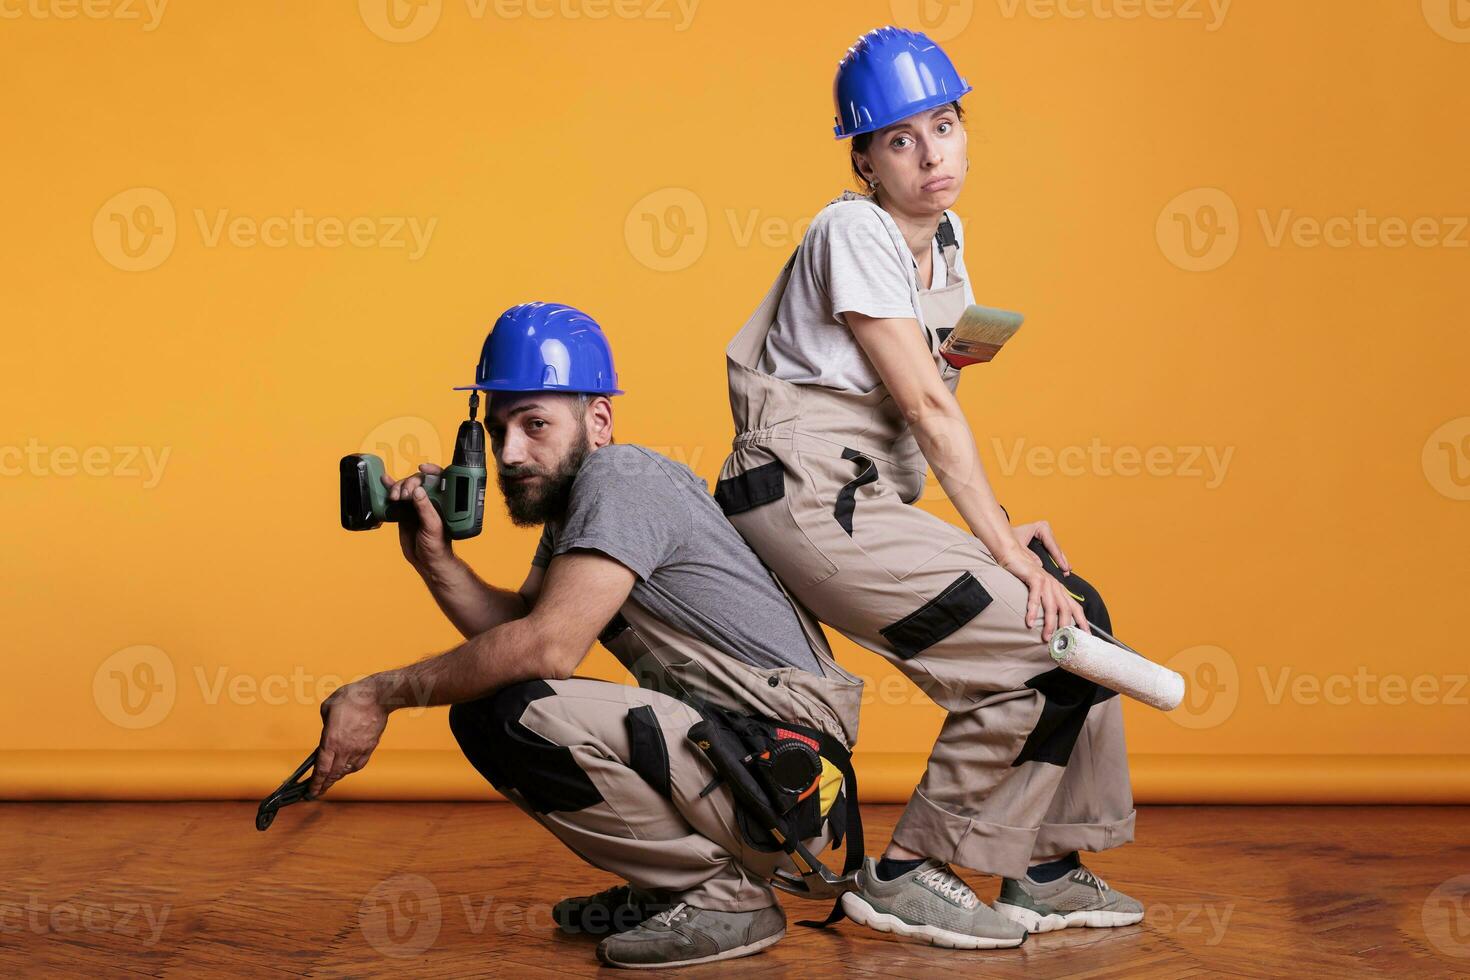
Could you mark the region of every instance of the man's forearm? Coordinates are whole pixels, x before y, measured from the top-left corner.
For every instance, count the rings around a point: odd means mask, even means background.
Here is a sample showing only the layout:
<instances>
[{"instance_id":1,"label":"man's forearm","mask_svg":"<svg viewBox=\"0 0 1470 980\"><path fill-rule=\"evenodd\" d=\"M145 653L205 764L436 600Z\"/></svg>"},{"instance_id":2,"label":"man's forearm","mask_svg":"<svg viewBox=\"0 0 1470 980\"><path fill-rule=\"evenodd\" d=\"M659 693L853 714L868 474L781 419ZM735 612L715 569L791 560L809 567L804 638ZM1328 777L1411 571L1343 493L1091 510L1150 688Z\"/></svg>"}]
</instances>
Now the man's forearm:
<instances>
[{"instance_id":1,"label":"man's forearm","mask_svg":"<svg viewBox=\"0 0 1470 980\"><path fill-rule=\"evenodd\" d=\"M372 675L369 679L375 687L377 703L391 710L406 707L453 704L476 699L509 685L527 680L569 676L575 660L569 653L548 642L532 620L519 617L471 638L454 649L405 667Z\"/></svg>"},{"instance_id":2,"label":"man's forearm","mask_svg":"<svg viewBox=\"0 0 1470 980\"><path fill-rule=\"evenodd\" d=\"M482 580L460 559L456 557L439 567L421 570L421 574L433 597L446 616L467 640L507 622L525 616L528 610L520 593L490 586Z\"/></svg>"}]
</instances>

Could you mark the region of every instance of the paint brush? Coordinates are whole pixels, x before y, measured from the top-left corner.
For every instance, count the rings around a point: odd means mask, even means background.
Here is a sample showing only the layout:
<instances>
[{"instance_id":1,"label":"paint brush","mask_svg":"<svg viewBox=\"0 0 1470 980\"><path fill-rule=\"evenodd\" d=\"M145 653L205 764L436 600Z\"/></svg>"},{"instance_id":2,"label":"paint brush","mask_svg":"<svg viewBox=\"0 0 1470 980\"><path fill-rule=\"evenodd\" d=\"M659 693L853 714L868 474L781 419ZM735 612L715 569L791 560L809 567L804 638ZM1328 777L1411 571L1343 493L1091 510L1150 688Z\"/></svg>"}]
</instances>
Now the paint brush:
<instances>
[{"instance_id":1,"label":"paint brush","mask_svg":"<svg viewBox=\"0 0 1470 980\"><path fill-rule=\"evenodd\" d=\"M1024 319L1020 313L977 305L970 305L965 310L953 329L940 345L940 352L954 368L990 361L1000 349L1019 329Z\"/></svg>"}]
</instances>

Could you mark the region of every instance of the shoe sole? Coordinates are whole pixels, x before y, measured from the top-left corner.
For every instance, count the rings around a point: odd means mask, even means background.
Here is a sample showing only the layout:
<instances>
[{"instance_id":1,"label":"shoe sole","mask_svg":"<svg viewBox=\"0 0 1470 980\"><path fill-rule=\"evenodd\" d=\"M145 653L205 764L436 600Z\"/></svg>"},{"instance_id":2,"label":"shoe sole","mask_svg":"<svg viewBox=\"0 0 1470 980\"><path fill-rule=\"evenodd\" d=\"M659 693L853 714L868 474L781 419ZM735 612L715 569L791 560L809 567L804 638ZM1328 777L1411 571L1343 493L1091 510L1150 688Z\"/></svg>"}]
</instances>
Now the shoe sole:
<instances>
[{"instance_id":1,"label":"shoe sole","mask_svg":"<svg viewBox=\"0 0 1470 980\"><path fill-rule=\"evenodd\" d=\"M780 932L743 946L737 947L707 956L673 961L650 963L624 963L606 957L599 946L597 952L598 960L608 966L626 969L664 969L695 965L742 957L758 953L784 938L786 932L784 927Z\"/></svg>"},{"instance_id":2,"label":"shoe sole","mask_svg":"<svg viewBox=\"0 0 1470 980\"><path fill-rule=\"evenodd\" d=\"M1076 926L1095 928L1119 927L1136 924L1144 918L1143 913L1126 913L1101 910L1081 910L1063 914L1057 913L1043 914L1031 909L999 902L995 902L993 906L997 912L1027 929L1031 933L1041 933L1060 930Z\"/></svg>"},{"instance_id":3,"label":"shoe sole","mask_svg":"<svg viewBox=\"0 0 1470 980\"><path fill-rule=\"evenodd\" d=\"M993 949L1018 947L1026 940L1025 934L1015 939L982 937L959 933L929 925L916 925L908 923L894 915L880 911L855 892L847 892L842 897L842 906L849 918L858 923L882 932L890 933L940 947L962 949Z\"/></svg>"}]
</instances>

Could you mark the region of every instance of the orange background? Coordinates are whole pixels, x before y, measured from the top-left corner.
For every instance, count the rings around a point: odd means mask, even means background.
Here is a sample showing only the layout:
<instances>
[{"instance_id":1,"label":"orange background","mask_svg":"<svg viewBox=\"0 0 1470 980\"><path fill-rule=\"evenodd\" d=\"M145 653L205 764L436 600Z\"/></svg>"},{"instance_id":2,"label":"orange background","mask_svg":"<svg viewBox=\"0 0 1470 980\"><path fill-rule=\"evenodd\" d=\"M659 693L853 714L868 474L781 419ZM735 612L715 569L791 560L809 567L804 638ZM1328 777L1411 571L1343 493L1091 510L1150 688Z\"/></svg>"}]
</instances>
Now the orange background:
<instances>
[{"instance_id":1,"label":"orange background","mask_svg":"<svg viewBox=\"0 0 1470 980\"><path fill-rule=\"evenodd\" d=\"M1104 589L1120 636L1192 680L1191 702L1171 716L1129 702L1126 713L1139 800L1469 800L1467 663L1459 640L1470 514L1470 335L1464 330L1470 17L1449 4L1240 3L1166 3L765 3L580 0L213 4L103 6L91 17L55 0L2 8L5 384L0 386L7 684L0 688L0 791L12 796L261 797L306 754L318 735L316 687L449 648L458 638L401 558L392 532L349 536L337 524L336 458L358 448L386 452L392 469L447 456L480 343L499 310L530 298L568 302L594 313L613 339L627 396L616 401L618 439L659 448L713 481L731 436L721 355L815 212L849 183L845 146L831 139L831 72L860 32L890 21L932 30L969 80L970 175L959 205L977 299L1026 313L1027 326L993 365L968 370L960 395L1001 498L1018 519L1049 518L1078 568ZM859 758L871 799L901 799L918 775L941 716L877 657L840 641L842 662L873 679ZM372 768L339 786L342 797L482 797L488 790L454 749L442 709L395 715ZM511 528L494 498L483 535L459 548L485 579L514 588L523 578L536 533ZM1364 214L1375 220L1431 221L1397 247L1370 229L1314 246L1308 225L1278 240L1278 223ZM250 227L276 234L299 208L317 235L252 244ZM1046 454L1097 445L1110 459L1054 472ZM433 228L423 251L392 245L394 218ZM329 242L354 218L373 245ZM612 679L618 668L599 648L586 667ZM131 446L165 461L153 480ZM956 520L934 484L925 506Z\"/></svg>"}]
</instances>

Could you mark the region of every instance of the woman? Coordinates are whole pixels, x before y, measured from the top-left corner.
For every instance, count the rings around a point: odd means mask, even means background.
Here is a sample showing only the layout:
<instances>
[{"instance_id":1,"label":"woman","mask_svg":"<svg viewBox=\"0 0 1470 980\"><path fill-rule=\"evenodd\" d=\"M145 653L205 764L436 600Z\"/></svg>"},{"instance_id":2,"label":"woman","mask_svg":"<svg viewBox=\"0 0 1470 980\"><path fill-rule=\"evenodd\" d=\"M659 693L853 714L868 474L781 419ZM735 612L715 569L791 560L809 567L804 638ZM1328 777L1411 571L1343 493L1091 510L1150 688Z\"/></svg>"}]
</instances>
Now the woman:
<instances>
[{"instance_id":1,"label":"woman","mask_svg":"<svg viewBox=\"0 0 1470 980\"><path fill-rule=\"evenodd\" d=\"M958 99L970 90L942 50L922 34L887 26L860 37L839 66L835 87L839 139L852 138L851 165L869 194L845 193L820 212L765 300L726 350L736 437L715 493L730 520L799 601L825 623L892 661L948 712L940 737L881 862L868 861L843 906L856 921L937 944L968 948L1015 946L1032 930L1137 923L1143 908L1081 867L1076 851L1112 848L1132 840L1134 817L1119 703L1112 692L1055 668L1045 642L1061 626L1110 625L1097 592L1075 575L1044 522L1013 527L990 489L972 434L954 395L959 373L939 353L939 344L973 298L961 259L960 220L948 210L965 184L967 136ZM969 533L913 506L923 488L926 462L969 527ZM948 863L1005 876L995 910L979 902Z\"/></svg>"}]
</instances>

